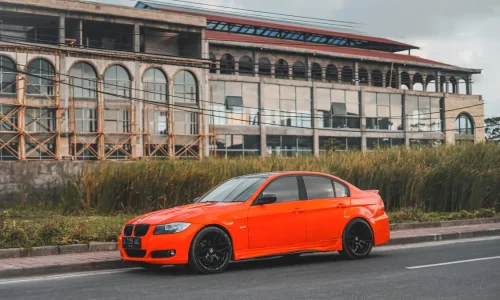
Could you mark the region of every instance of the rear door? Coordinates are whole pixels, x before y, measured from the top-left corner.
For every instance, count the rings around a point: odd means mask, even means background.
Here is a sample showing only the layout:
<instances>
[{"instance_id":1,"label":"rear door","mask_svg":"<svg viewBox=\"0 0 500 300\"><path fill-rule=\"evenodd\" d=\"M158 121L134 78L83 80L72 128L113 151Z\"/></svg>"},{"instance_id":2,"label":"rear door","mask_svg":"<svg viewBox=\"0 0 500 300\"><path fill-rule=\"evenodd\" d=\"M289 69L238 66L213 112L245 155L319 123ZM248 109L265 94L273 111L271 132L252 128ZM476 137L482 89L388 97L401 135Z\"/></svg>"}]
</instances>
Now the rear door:
<instances>
[{"instance_id":1,"label":"rear door","mask_svg":"<svg viewBox=\"0 0 500 300\"><path fill-rule=\"evenodd\" d=\"M298 176L284 176L278 178L273 181L263 190L262 194L269 194L276 195L277 201L274 203L262 205L252 205L249 209L248 219L249 239L249 247L253 249L286 246L291 245L303 244L307 242L306 233L306 202L299 191Z\"/></svg>"},{"instance_id":2,"label":"rear door","mask_svg":"<svg viewBox=\"0 0 500 300\"><path fill-rule=\"evenodd\" d=\"M324 241L341 238L345 222L344 218L345 212L350 204L350 199L348 189L345 185L328 177L316 175L304 175L302 177L306 191L308 202L308 208L306 213L307 233L307 242L310 243Z\"/></svg>"}]
</instances>

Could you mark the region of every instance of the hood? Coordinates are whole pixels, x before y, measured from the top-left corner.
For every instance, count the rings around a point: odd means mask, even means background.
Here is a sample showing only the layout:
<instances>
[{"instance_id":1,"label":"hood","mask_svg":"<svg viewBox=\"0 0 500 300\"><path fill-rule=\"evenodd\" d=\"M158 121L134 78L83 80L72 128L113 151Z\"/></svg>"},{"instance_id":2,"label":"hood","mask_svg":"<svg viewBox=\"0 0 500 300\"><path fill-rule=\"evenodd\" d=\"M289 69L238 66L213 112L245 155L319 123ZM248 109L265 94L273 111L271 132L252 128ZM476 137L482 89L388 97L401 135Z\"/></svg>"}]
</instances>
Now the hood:
<instances>
[{"instance_id":1,"label":"hood","mask_svg":"<svg viewBox=\"0 0 500 300\"><path fill-rule=\"evenodd\" d=\"M136 218L130 220L127 224L139 223L142 224L156 225L174 222L179 222L190 221L194 218L209 214L224 212L226 213L232 207L239 207L245 204L244 203L238 202L230 202L228 203L197 203L163 210L157 211L136 217Z\"/></svg>"}]
</instances>

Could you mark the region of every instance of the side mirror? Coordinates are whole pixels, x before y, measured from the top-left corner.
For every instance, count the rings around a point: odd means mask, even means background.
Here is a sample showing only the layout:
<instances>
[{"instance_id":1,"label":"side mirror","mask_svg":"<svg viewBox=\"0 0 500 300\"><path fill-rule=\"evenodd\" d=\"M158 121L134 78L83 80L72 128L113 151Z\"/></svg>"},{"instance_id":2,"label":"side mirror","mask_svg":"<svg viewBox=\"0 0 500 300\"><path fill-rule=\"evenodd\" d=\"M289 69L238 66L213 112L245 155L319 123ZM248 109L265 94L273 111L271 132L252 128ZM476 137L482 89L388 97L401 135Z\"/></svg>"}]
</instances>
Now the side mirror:
<instances>
[{"instance_id":1,"label":"side mirror","mask_svg":"<svg viewBox=\"0 0 500 300\"><path fill-rule=\"evenodd\" d=\"M268 194L264 194L266 195L263 195L259 198L257 199L256 204L257 205L262 205L275 203L277 200L277 199L276 195Z\"/></svg>"}]
</instances>

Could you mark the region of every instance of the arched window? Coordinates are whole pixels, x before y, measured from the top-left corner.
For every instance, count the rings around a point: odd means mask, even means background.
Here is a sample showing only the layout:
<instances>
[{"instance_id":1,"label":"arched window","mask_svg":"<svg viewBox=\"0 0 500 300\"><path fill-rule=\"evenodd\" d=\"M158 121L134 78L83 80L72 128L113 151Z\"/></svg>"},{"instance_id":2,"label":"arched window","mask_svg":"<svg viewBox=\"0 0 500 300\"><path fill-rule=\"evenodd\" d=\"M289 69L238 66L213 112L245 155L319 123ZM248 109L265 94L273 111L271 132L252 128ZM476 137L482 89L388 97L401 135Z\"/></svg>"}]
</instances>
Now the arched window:
<instances>
[{"instance_id":1,"label":"arched window","mask_svg":"<svg viewBox=\"0 0 500 300\"><path fill-rule=\"evenodd\" d=\"M244 56L240 58L239 63L239 73L244 75L247 74L254 74L254 64L252 58L251 58L248 56Z\"/></svg>"},{"instance_id":2,"label":"arched window","mask_svg":"<svg viewBox=\"0 0 500 300\"><path fill-rule=\"evenodd\" d=\"M321 81L323 78L322 69L321 65L317 63L313 63L311 69L311 76L313 80L316 80Z\"/></svg>"},{"instance_id":3,"label":"arched window","mask_svg":"<svg viewBox=\"0 0 500 300\"><path fill-rule=\"evenodd\" d=\"M434 76L432 75L428 75L426 79L426 91L431 92L436 92L436 80Z\"/></svg>"},{"instance_id":4,"label":"arched window","mask_svg":"<svg viewBox=\"0 0 500 300\"><path fill-rule=\"evenodd\" d=\"M353 70L352 68L348 66L344 66L342 69L342 75L341 73L342 83L352 84L353 82Z\"/></svg>"},{"instance_id":5,"label":"arched window","mask_svg":"<svg viewBox=\"0 0 500 300\"><path fill-rule=\"evenodd\" d=\"M269 60L269 59L263 57L259 59L259 75L262 76L270 76L271 74L271 64Z\"/></svg>"},{"instance_id":6,"label":"arched window","mask_svg":"<svg viewBox=\"0 0 500 300\"><path fill-rule=\"evenodd\" d=\"M167 102L167 92L168 90L167 79L164 73L160 69L156 68L152 68L147 70L144 74L143 79L144 90L146 99L144 99L150 101L163 102Z\"/></svg>"},{"instance_id":7,"label":"arched window","mask_svg":"<svg viewBox=\"0 0 500 300\"><path fill-rule=\"evenodd\" d=\"M336 66L332 64L331 64L327 66L326 71L326 80L330 82L337 82L338 80L338 70Z\"/></svg>"},{"instance_id":8,"label":"arched window","mask_svg":"<svg viewBox=\"0 0 500 300\"><path fill-rule=\"evenodd\" d=\"M28 73L27 94L32 95L37 95L54 96L54 81L53 81L55 70L54 72L54 68L50 62L44 59L36 59L31 61L28 65L27 71Z\"/></svg>"},{"instance_id":9,"label":"arched window","mask_svg":"<svg viewBox=\"0 0 500 300\"><path fill-rule=\"evenodd\" d=\"M472 119L469 115L465 113L461 113L456 119L455 124L455 132L456 134L465 135L473 135L474 133L474 128Z\"/></svg>"},{"instance_id":10,"label":"arched window","mask_svg":"<svg viewBox=\"0 0 500 300\"><path fill-rule=\"evenodd\" d=\"M97 99L97 74L94 68L88 63L81 62L72 66L69 72L70 79L72 87L72 93L71 97L76 98L84 98Z\"/></svg>"},{"instance_id":11,"label":"arched window","mask_svg":"<svg viewBox=\"0 0 500 300\"><path fill-rule=\"evenodd\" d=\"M386 81L385 85L386 87L397 88L398 86L398 79L397 72L394 70L389 70L386 74Z\"/></svg>"},{"instance_id":12,"label":"arched window","mask_svg":"<svg viewBox=\"0 0 500 300\"><path fill-rule=\"evenodd\" d=\"M306 68L304 63L300 61L298 61L294 63L292 71L293 73L293 78L296 79L303 79L307 78L306 73Z\"/></svg>"},{"instance_id":13,"label":"arched window","mask_svg":"<svg viewBox=\"0 0 500 300\"><path fill-rule=\"evenodd\" d=\"M424 89L423 77L422 76L420 73L415 73L413 77L413 90L418 91L423 91Z\"/></svg>"},{"instance_id":14,"label":"arched window","mask_svg":"<svg viewBox=\"0 0 500 300\"><path fill-rule=\"evenodd\" d=\"M372 71L372 86L381 87L383 87L383 79L382 72L379 70L376 70Z\"/></svg>"},{"instance_id":15,"label":"arched window","mask_svg":"<svg viewBox=\"0 0 500 300\"><path fill-rule=\"evenodd\" d=\"M191 72L187 71L181 71L175 76L174 81L174 96L173 103L188 103L197 104L197 84L195 78Z\"/></svg>"},{"instance_id":16,"label":"arched window","mask_svg":"<svg viewBox=\"0 0 500 300\"><path fill-rule=\"evenodd\" d=\"M217 69L216 60L216 58L214 54L210 52L209 55L209 59L211 60L210 73L215 74Z\"/></svg>"},{"instance_id":17,"label":"arched window","mask_svg":"<svg viewBox=\"0 0 500 300\"><path fill-rule=\"evenodd\" d=\"M127 70L123 66L117 65L113 65L107 69L104 75L104 95L105 99L124 99L130 97L130 92L131 82L130 76Z\"/></svg>"},{"instance_id":18,"label":"arched window","mask_svg":"<svg viewBox=\"0 0 500 300\"><path fill-rule=\"evenodd\" d=\"M358 74L359 84L362 85L368 85L368 71L364 68L359 68Z\"/></svg>"},{"instance_id":19,"label":"arched window","mask_svg":"<svg viewBox=\"0 0 500 300\"><path fill-rule=\"evenodd\" d=\"M220 61L220 73L229 75L234 74L235 70L235 63L234 58L232 55L225 53L227 54L222 55Z\"/></svg>"},{"instance_id":20,"label":"arched window","mask_svg":"<svg viewBox=\"0 0 500 300\"><path fill-rule=\"evenodd\" d=\"M276 62L275 73L276 78L284 79L288 79L289 77L289 69L287 61L283 60L284 59L280 59Z\"/></svg>"},{"instance_id":21,"label":"arched window","mask_svg":"<svg viewBox=\"0 0 500 300\"><path fill-rule=\"evenodd\" d=\"M408 90L410 88L411 84L410 75L406 72L402 72L401 75L401 83L400 88L403 89Z\"/></svg>"},{"instance_id":22,"label":"arched window","mask_svg":"<svg viewBox=\"0 0 500 300\"><path fill-rule=\"evenodd\" d=\"M0 56L0 94L16 94L16 66L14 62L9 58L5 56Z\"/></svg>"}]
</instances>

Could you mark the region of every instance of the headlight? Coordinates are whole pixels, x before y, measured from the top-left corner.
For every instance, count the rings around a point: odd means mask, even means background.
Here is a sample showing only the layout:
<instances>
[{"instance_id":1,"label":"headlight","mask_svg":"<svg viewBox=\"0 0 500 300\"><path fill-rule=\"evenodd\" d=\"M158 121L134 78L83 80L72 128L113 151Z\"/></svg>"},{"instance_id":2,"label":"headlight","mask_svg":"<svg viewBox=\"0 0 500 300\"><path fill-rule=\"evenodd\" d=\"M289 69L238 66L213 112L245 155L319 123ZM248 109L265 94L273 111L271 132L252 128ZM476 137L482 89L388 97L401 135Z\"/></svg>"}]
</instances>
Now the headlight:
<instances>
[{"instance_id":1,"label":"headlight","mask_svg":"<svg viewBox=\"0 0 500 300\"><path fill-rule=\"evenodd\" d=\"M157 225L154 231L154 234L169 234L178 233L183 231L188 228L191 224L192 223L178 222L173 222L175 223L171 223L162 225Z\"/></svg>"}]
</instances>

